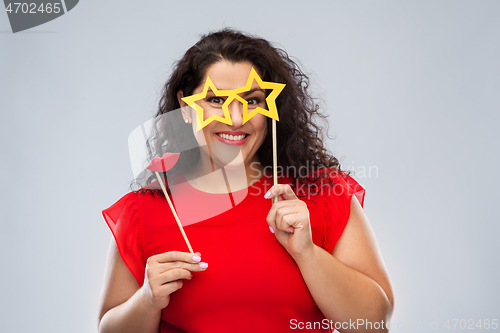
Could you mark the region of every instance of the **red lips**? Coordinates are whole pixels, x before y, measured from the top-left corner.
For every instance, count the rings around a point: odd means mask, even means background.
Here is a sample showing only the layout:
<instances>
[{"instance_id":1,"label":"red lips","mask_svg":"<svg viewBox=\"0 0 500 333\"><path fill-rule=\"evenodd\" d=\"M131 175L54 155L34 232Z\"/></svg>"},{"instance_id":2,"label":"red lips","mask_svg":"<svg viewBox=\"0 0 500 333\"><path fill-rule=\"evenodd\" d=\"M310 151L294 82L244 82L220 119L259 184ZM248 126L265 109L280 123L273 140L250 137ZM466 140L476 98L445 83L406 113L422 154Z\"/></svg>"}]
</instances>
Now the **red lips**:
<instances>
[{"instance_id":1,"label":"red lips","mask_svg":"<svg viewBox=\"0 0 500 333\"><path fill-rule=\"evenodd\" d=\"M172 168L177 162L181 154L177 153L166 153L160 158L154 158L151 162L147 168L147 169L152 171L155 172L165 172Z\"/></svg>"}]
</instances>

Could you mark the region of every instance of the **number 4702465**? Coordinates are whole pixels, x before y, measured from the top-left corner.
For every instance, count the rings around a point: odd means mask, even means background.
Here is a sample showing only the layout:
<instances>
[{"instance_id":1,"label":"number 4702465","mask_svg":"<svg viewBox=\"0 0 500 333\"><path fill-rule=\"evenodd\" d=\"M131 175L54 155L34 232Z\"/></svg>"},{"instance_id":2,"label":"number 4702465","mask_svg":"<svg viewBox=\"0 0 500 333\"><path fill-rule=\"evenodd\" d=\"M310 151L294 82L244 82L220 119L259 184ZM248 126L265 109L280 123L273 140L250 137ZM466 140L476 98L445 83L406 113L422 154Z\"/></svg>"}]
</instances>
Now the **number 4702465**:
<instances>
[{"instance_id":1,"label":"number 4702465","mask_svg":"<svg viewBox=\"0 0 500 333\"><path fill-rule=\"evenodd\" d=\"M450 329L450 328L455 329L459 328L460 329L498 329L498 319L491 319L493 320L488 319L480 320L476 321L472 319L449 319L445 322L444 327ZM451 320L451 325L450 323Z\"/></svg>"},{"instance_id":2,"label":"number 4702465","mask_svg":"<svg viewBox=\"0 0 500 333\"><path fill-rule=\"evenodd\" d=\"M54 14L60 13L61 10L60 3L42 3L37 7L37 3L32 3L23 2L19 3L9 3L5 10L10 14L15 13L13 14L22 13L26 14L29 13L33 14L40 13L56 13Z\"/></svg>"}]
</instances>

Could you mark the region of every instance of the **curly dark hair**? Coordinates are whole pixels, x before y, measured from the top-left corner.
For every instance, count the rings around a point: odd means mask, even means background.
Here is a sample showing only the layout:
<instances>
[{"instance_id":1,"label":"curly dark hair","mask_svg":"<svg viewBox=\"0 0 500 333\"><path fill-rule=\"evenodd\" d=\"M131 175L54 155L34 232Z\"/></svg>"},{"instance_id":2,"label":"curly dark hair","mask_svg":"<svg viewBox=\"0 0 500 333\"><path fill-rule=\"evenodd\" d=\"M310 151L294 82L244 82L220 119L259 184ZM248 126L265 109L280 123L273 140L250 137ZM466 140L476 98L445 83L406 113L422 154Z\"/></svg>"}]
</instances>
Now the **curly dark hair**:
<instances>
[{"instance_id":1,"label":"curly dark hair","mask_svg":"<svg viewBox=\"0 0 500 333\"><path fill-rule=\"evenodd\" d=\"M261 80L287 84L276 100L279 119L277 126L277 136L278 144L277 159L278 170L306 187L309 194L314 183L315 190L330 182L323 180L330 179L331 172L349 175L349 171L342 171L338 159L331 155L325 147L323 132L324 128L317 123L318 119L326 122L326 116L322 113L318 104L308 91L309 85L309 78L289 56L283 49L274 46L267 40L228 28L203 35L195 45L190 48L178 62L174 64L171 76L163 87L156 118L169 112L180 108L177 96L178 91L183 91L184 96L189 96L203 81L210 66L224 60L233 63L250 62L260 74ZM178 138L186 132L186 125L179 113L175 120L169 124L157 124L157 130L166 134L160 134L154 145L156 152L178 151L178 144L173 140L163 137ZM272 166L272 133L271 118L267 118L267 132L266 137L257 153L262 165L268 168ZM179 161L170 172L175 172L187 167L181 154ZM154 181L154 177L149 176L148 184ZM192 134L188 140L196 140Z\"/></svg>"}]
</instances>

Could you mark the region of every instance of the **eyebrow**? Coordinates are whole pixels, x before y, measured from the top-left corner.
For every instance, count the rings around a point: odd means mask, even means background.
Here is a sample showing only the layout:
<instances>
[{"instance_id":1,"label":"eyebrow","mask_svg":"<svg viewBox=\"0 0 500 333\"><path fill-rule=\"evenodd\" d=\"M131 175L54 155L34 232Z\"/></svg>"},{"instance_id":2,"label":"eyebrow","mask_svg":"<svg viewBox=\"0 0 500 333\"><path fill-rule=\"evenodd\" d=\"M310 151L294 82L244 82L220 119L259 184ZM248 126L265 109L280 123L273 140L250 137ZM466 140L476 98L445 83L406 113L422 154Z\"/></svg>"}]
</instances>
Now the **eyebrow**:
<instances>
[{"instance_id":1,"label":"eyebrow","mask_svg":"<svg viewBox=\"0 0 500 333\"><path fill-rule=\"evenodd\" d=\"M254 88L256 89L251 89L251 90L240 93L244 96L246 96L251 94L257 91L263 92L265 95L266 91L264 89L258 88ZM214 93L212 89L210 88L208 88L207 93ZM224 89L218 89L216 90L227 91Z\"/></svg>"},{"instance_id":2,"label":"eyebrow","mask_svg":"<svg viewBox=\"0 0 500 333\"><path fill-rule=\"evenodd\" d=\"M259 91L264 93L265 95L265 90L264 90L260 88L254 88L256 89L252 89L248 91L242 93L243 96L246 96L252 94L254 92Z\"/></svg>"}]
</instances>

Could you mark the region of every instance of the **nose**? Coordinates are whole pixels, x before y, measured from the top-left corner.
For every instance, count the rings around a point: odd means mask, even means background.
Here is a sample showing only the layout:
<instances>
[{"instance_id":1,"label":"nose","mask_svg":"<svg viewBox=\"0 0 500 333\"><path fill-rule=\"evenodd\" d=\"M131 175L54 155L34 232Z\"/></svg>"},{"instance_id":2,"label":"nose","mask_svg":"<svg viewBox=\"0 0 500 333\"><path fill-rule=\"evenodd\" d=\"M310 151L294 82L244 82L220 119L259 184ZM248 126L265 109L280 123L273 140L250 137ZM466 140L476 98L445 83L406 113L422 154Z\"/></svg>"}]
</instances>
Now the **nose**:
<instances>
[{"instance_id":1,"label":"nose","mask_svg":"<svg viewBox=\"0 0 500 333\"><path fill-rule=\"evenodd\" d=\"M235 99L229 104L228 108L232 123L232 127L238 128L242 126L243 124L243 116L242 118L243 112L243 105L239 100Z\"/></svg>"}]
</instances>

